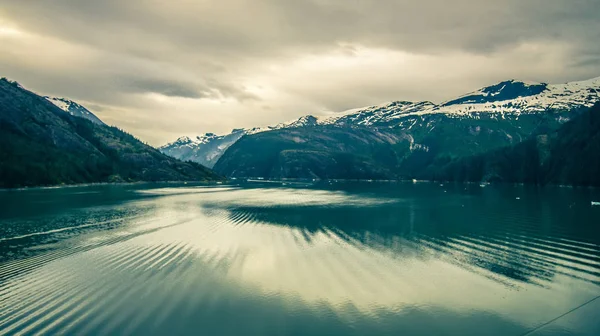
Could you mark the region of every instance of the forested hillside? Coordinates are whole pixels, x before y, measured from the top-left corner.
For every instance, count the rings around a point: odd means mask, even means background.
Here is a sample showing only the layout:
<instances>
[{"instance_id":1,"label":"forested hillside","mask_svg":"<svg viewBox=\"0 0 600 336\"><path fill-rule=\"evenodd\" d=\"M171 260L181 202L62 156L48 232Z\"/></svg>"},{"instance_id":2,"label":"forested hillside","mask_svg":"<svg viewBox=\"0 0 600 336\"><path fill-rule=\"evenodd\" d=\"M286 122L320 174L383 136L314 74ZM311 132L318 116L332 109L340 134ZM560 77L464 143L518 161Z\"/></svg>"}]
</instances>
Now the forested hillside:
<instances>
[{"instance_id":1,"label":"forested hillside","mask_svg":"<svg viewBox=\"0 0 600 336\"><path fill-rule=\"evenodd\" d=\"M199 164L179 161L163 154L126 133L116 128L94 123L85 119L69 115L44 98L26 90L16 83L1 78L0 83L0 187L12 187L102 182L145 181L190 180L215 180L221 177Z\"/></svg>"},{"instance_id":2,"label":"forested hillside","mask_svg":"<svg viewBox=\"0 0 600 336\"><path fill-rule=\"evenodd\" d=\"M417 176L420 178L455 181L479 181L494 182L527 183L540 185L549 184L577 185L582 186L600 186L600 104L597 104L589 110L565 124L558 130L539 135L522 143L480 155L455 160L443 166L432 167Z\"/></svg>"},{"instance_id":3,"label":"forested hillside","mask_svg":"<svg viewBox=\"0 0 600 336\"><path fill-rule=\"evenodd\" d=\"M386 126L322 125L288 128L244 136L228 149L213 168L224 176L237 177L347 179L411 179L435 168L443 167L457 159L483 153L519 143L534 135L557 129L561 125L559 120L569 115L577 115L575 111L549 111L541 113L520 115L516 114L501 116L489 113L475 114L463 119L443 114L433 114L406 118L401 125L390 127Z\"/></svg>"}]
</instances>

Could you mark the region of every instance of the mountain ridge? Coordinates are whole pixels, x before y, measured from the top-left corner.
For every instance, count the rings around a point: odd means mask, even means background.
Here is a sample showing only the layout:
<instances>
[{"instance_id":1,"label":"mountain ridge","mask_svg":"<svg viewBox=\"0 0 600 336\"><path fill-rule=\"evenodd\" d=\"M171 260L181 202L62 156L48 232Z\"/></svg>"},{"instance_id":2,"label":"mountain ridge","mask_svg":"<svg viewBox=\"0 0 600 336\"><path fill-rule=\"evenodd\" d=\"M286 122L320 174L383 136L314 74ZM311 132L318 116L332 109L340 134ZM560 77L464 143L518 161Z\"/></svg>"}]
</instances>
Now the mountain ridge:
<instances>
[{"instance_id":1,"label":"mountain ridge","mask_svg":"<svg viewBox=\"0 0 600 336\"><path fill-rule=\"evenodd\" d=\"M339 112L331 116L318 116L306 115L288 122L262 128L242 129L243 135L250 135L264 132L297 127L310 127L330 125L337 126L357 126L407 128L419 127L419 120L428 115L442 114L452 118L481 118L482 114L488 113L489 117L498 119L517 118L522 114L541 114L550 109L564 112L574 110L589 108L600 99L600 76L591 79L560 84L551 84L512 80L503 81L437 104L427 101L414 102L406 101L396 101ZM189 142L181 145L188 148L181 148L174 142L158 148L163 152L174 157L194 160L194 157L182 153L194 152L197 157L210 158L197 161L211 168L228 148L241 138L231 141L232 132L201 143ZM566 122L571 117L566 113L562 113L560 122Z\"/></svg>"}]
</instances>

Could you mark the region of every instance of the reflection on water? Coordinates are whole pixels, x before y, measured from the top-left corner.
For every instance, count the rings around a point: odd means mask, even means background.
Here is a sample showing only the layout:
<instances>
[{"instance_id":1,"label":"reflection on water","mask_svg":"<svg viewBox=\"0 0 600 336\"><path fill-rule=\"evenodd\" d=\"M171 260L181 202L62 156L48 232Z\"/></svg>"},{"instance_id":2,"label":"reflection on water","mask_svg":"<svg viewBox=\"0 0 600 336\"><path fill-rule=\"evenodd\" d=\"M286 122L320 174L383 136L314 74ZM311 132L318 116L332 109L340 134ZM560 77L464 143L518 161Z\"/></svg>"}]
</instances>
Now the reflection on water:
<instances>
[{"instance_id":1,"label":"reflection on water","mask_svg":"<svg viewBox=\"0 0 600 336\"><path fill-rule=\"evenodd\" d=\"M589 206L598 192L561 189L494 188L490 187L387 184L338 184L298 188L244 186L192 187L113 186L0 192L0 203L5 205L0 214L0 334L128 334L365 335L522 335L600 294L600 209ZM534 335L600 335L600 299L536 331Z\"/></svg>"}]
</instances>

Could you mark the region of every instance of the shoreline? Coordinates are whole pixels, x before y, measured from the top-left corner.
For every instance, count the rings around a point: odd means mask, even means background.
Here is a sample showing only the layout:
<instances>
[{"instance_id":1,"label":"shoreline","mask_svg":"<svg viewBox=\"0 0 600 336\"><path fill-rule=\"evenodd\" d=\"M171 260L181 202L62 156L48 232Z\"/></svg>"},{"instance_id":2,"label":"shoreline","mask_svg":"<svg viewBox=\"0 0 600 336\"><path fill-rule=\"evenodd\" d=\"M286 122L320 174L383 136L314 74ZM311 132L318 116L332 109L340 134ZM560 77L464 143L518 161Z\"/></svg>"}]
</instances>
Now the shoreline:
<instances>
[{"instance_id":1,"label":"shoreline","mask_svg":"<svg viewBox=\"0 0 600 336\"><path fill-rule=\"evenodd\" d=\"M420 184L478 185L483 188L493 186L516 186L541 188L552 187L574 189L583 189L598 190L600 187L594 186L570 185L565 185L551 184L541 185L522 183L514 183L502 182L490 183L492 182L452 181L420 180L402 179L395 180L387 179L311 179L293 178L271 179L250 177L248 178L231 178L215 181L146 181L124 182L101 182L37 186L29 186L13 188L0 188L0 192L34 190L43 190L69 188L74 188L100 186L131 186L149 184L179 184L216 185L245 183L258 184L262 183L269 184L280 183L284 185L287 183L302 184L331 183L348 182L373 183L387 183Z\"/></svg>"},{"instance_id":2,"label":"shoreline","mask_svg":"<svg viewBox=\"0 0 600 336\"><path fill-rule=\"evenodd\" d=\"M487 182L459 181L418 180L408 179L399 179L395 180L387 179L312 179L292 178L272 179L249 177L251 178L229 178L227 181L237 183L327 183L350 182L373 183L391 183L414 184L437 184L460 185L478 185L482 187L501 186L517 186L543 188L548 187L553 187L573 189L600 189L600 186L569 185L551 184L540 185L538 184L518 183L500 182Z\"/></svg>"}]
</instances>

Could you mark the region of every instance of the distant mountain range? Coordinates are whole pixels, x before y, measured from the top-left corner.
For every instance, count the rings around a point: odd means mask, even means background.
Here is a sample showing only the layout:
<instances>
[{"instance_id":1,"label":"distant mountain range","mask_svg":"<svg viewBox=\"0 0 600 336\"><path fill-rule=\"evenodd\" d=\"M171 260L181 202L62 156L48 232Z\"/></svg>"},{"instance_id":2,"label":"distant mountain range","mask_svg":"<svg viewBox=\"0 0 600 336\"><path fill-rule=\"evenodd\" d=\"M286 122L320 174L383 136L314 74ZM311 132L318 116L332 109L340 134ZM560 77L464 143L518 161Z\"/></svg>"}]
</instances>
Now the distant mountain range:
<instances>
[{"instance_id":1,"label":"distant mountain range","mask_svg":"<svg viewBox=\"0 0 600 336\"><path fill-rule=\"evenodd\" d=\"M220 176L237 177L336 179L421 179L436 180L575 184L580 185L600 185L597 174L600 168L600 77L590 80L557 85L523 82L511 80L495 84L442 103L399 101L341 112L329 117L304 116L293 121L263 128L237 129L225 135L209 133L193 138L183 137L156 150L115 127L108 126L82 105L64 98L42 97L7 79L0 79L0 188L25 186L117 181L218 180ZM214 167L215 173L202 165Z\"/></svg>"},{"instance_id":2,"label":"distant mountain range","mask_svg":"<svg viewBox=\"0 0 600 336\"><path fill-rule=\"evenodd\" d=\"M341 112L329 117L304 116L296 120L264 128L236 129L229 134L217 136L211 133L192 139L185 137L159 148L163 153L182 159L195 161L210 167L214 166L229 147L246 135L253 135L264 132L307 127L329 126L342 127L376 127L382 131L402 130L405 137L412 139L413 147L424 145L417 142L423 139L426 133L432 133L437 127L448 128L440 122L461 125L468 125L473 129L468 132L486 132L505 134L503 139L497 139L479 148L483 151L519 142L528 137L539 127L554 129L574 116L578 112L590 107L600 99L600 77L589 80L559 84L534 83L512 80L501 82L464 95L439 104L426 101L419 102L399 101ZM478 152L474 147L467 152ZM227 169L223 172L231 173Z\"/></svg>"},{"instance_id":3,"label":"distant mountain range","mask_svg":"<svg viewBox=\"0 0 600 336\"><path fill-rule=\"evenodd\" d=\"M226 135L219 136L212 133L207 133L192 139L186 136L181 137L174 142L159 148L162 153L181 159L180 160L196 162L208 167L213 167L225 151L228 148L243 136L250 133L246 130L242 129L237 129Z\"/></svg>"},{"instance_id":4,"label":"distant mountain range","mask_svg":"<svg viewBox=\"0 0 600 336\"><path fill-rule=\"evenodd\" d=\"M24 88L17 83L3 78L0 82L0 188L98 182L165 181L209 181L222 179L217 174L197 163L183 162L163 154L115 127L108 126L82 106L68 100L42 97Z\"/></svg>"},{"instance_id":5,"label":"distant mountain range","mask_svg":"<svg viewBox=\"0 0 600 336\"><path fill-rule=\"evenodd\" d=\"M590 186L600 186L600 102L590 109L577 109L566 112L548 111L539 116L535 114L523 114L519 118L495 119L485 118L461 119L429 115L421 124L437 122L437 127L424 133L400 128L358 126L354 127L324 126L283 129L243 137L227 151L214 167L216 171L232 177L362 179L412 179L441 181L498 182L523 183L539 185L552 184ZM567 114L571 114L572 120L562 123ZM517 135L524 141L515 141Z\"/></svg>"}]
</instances>

